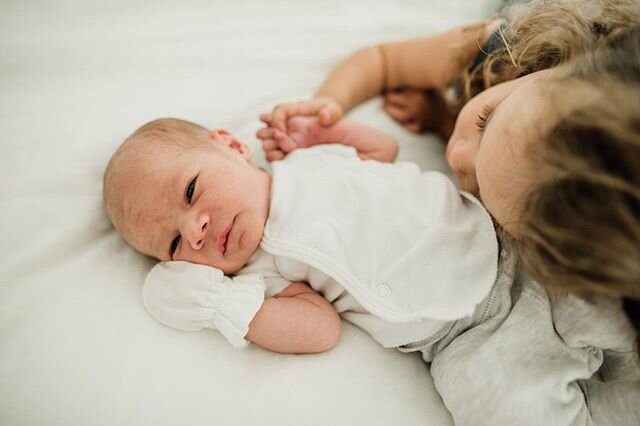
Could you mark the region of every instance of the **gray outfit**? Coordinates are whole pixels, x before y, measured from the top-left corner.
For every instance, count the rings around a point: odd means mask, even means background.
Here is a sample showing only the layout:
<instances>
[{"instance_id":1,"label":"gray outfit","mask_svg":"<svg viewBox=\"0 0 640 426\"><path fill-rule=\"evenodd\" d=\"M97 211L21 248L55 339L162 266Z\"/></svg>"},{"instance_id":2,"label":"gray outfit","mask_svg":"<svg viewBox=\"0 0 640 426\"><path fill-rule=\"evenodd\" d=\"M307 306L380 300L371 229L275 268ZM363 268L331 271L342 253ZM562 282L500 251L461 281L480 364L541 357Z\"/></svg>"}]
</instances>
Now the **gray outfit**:
<instances>
[{"instance_id":1,"label":"gray outfit","mask_svg":"<svg viewBox=\"0 0 640 426\"><path fill-rule=\"evenodd\" d=\"M532 280L517 271L514 256L502 250L498 277L491 292L479 306L472 317L450 322L437 333L425 340L400 347L402 352L421 351L425 361L430 362L435 384L457 425L633 425L640 426L640 363L636 349L635 333L617 300L602 298L588 302L573 296L553 296Z\"/></svg>"}]
</instances>

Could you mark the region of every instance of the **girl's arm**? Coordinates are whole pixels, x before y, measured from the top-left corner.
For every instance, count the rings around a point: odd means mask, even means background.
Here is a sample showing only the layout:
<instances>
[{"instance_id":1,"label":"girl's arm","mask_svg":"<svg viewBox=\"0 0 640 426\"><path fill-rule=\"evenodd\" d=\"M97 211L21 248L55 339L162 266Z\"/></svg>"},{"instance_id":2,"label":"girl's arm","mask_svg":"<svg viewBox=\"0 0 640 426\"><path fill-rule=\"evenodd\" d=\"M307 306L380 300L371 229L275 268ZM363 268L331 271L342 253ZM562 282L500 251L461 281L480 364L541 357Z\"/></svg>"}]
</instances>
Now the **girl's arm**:
<instances>
[{"instance_id":1,"label":"girl's arm","mask_svg":"<svg viewBox=\"0 0 640 426\"><path fill-rule=\"evenodd\" d=\"M296 115L319 115L322 125L332 125L346 112L355 106L389 89L405 86L426 89L445 89L463 70L472 60L495 28L499 25L499 21L479 23L456 28L437 35L413 39L401 42L384 43L359 50L338 64L318 90L313 100L294 103L287 103L276 106L272 112L273 126L286 131L286 118Z\"/></svg>"},{"instance_id":2,"label":"girl's arm","mask_svg":"<svg viewBox=\"0 0 640 426\"><path fill-rule=\"evenodd\" d=\"M334 347L339 342L341 331L341 321L333 306L322 296L316 292L306 283L298 282L292 284L273 297L266 299L249 325L249 331L245 338L264 348L275 352L286 353L313 353L326 351Z\"/></svg>"},{"instance_id":3,"label":"girl's arm","mask_svg":"<svg viewBox=\"0 0 640 426\"><path fill-rule=\"evenodd\" d=\"M483 43L484 23L463 27L459 27L437 35L413 39L401 42L385 43L365 48L357 51L338 65L329 75L316 94L317 97L324 96L334 99L346 111L386 90L404 86L419 88L444 88L457 76L462 72L462 65L470 62L478 50L478 45L471 42L477 38L479 43ZM461 53L463 60L455 60Z\"/></svg>"}]
</instances>

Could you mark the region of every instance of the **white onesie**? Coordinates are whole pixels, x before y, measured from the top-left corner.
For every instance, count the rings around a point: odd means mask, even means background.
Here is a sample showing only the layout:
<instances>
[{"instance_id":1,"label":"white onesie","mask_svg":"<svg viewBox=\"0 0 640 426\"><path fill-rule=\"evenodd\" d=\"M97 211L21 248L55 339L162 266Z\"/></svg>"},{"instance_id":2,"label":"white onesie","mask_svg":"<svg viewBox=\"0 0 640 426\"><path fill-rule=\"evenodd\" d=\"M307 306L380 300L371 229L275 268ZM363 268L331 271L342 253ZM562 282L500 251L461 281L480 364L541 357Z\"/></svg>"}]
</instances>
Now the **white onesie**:
<instances>
[{"instance_id":1,"label":"white onesie","mask_svg":"<svg viewBox=\"0 0 640 426\"><path fill-rule=\"evenodd\" d=\"M489 292L496 278L497 264L497 241L491 219L479 202L468 194L460 193L448 178L438 172L422 172L412 163L391 164L360 160L353 148L340 145L322 145L294 152L283 161L274 163L270 213L260 249L238 274L260 272L266 281L268 297L274 295L296 280L306 282L331 302L342 317L364 329L385 347L394 347L424 339L439 330L445 322L470 315Z\"/></svg>"},{"instance_id":2,"label":"white onesie","mask_svg":"<svg viewBox=\"0 0 640 426\"><path fill-rule=\"evenodd\" d=\"M413 164L388 164L359 160L354 150L343 146L320 146L293 152L286 159L274 165L270 213L260 247L233 281L216 269L189 264L173 266L189 270L191 286L164 285L150 274L144 287L159 296L151 306L168 315L173 327L183 312L187 320L180 329L218 328L235 346L242 346L248 323L262 303L265 283L267 297L277 294L293 282L307 282L331 302L342 317L364 329L385 347L395 347L404 352L420 351L430 366L436 387L457 424L507 424L546 425L587 424L637 425L640 420L640 364L635 348L635 335L617 300L602 298L589 303L572 296L551 296L537 283L518 273L515 256L504 249L498 266L498 244L491 219L476 199L458 191L446 177L437 173L421 172ZM220 304L219 294L230 295L228 303Z\"/></svg>"}]
</instances>

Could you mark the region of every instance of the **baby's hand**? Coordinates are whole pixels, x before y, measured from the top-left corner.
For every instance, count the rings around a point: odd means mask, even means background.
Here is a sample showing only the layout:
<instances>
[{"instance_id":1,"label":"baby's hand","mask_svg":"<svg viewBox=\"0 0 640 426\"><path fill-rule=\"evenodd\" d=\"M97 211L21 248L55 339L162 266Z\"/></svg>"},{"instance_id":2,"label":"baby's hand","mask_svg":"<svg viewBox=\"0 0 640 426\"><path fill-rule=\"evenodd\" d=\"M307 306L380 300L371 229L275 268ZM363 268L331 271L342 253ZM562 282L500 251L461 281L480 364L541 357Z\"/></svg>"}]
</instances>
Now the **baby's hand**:
<instances>
[{"instance_id":1,"label":"baby's hand","mask_svg":"<svg viewBox=\"0 0 640 426\"><path fill-rule=\"evenodd\" d=\"M276 161L282 159L290 152L298 148L309 147L319 143L318 137L321 126L319 117L315 116L311 117L299 116L295 116L288 119L286 123L287 130L283 132L273 125L273 117L268 114L262 114L260 118L268 127L258 130L256 136L262 141L262 145L267 161Z\"/></svg>"},{"instance_id":2,"label":"baby's hand","mask_svg":"<svg viewBox=\"0 0 640 426\"><path fill-rule=\"evenodd\" d=\"M334 99L324 96L320 96L311 100L280 104L274 107L271 114L263 114L262 116L270 115L270 126L276 128L283 132L287 132L288 122L289 119L296 116L317 116L321 125L327 127L333 125L342 118L344 112L342 108Z\"/></svg>"},{"instance_id":3,"label":"baby's hand","mask_svg":"<svg viewBox=\"0 0 640 426\"><path fill-rule=\"evenodd\" d=\"M146 310L158 321L170 327L185 331L196 331L206 328L219 330L233 346L240 347L248 344L244 337L249 329L249 324L264 301L265 284L258 274L243 275L232 278L226 277L221 270L208 266L179 261L159 262L153 267L146 277L143 289L143 300Z\"/></svg>"}]
</instances>

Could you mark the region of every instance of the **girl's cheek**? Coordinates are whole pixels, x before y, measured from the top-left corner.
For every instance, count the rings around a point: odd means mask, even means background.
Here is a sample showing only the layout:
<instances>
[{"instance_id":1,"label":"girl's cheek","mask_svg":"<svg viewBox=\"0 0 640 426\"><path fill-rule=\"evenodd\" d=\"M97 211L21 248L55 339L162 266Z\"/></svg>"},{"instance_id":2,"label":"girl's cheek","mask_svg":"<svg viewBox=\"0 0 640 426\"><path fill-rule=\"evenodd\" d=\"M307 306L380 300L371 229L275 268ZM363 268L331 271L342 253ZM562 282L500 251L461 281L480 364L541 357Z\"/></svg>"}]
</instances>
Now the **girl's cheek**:
<instances>
[{"instance_id":1,"label":"girl's cheek","mask_svg":"<svg viewBox=\"0 0 640 426\"><path fill-rule=\"evenodd\" d=\"M468 103L458 116L454 130L447 145L445 156L448 159L451 154L462 145L464 145L471 134L471 132L476 131L474 119L475 115L471 113L475 110Z\"/></svg>"},{"instance_id":2,"label":"girl's cheek","mask_svg":"<svg viewBox=\"0 0 640 426\"><path fill-rule=\"evenodd\" d=\"M475 173L476 150L474 145L476 141L467 139L457 140L457 144L452 149L448 158L449 165L456 175L458 179L461 190L462 189L473 194L477 194L478 190Z\"/></svg>"}]
</instances>

